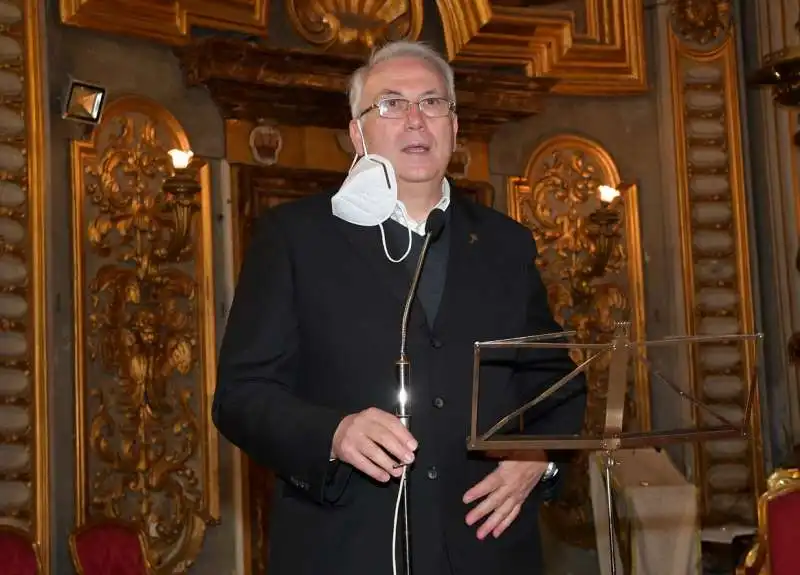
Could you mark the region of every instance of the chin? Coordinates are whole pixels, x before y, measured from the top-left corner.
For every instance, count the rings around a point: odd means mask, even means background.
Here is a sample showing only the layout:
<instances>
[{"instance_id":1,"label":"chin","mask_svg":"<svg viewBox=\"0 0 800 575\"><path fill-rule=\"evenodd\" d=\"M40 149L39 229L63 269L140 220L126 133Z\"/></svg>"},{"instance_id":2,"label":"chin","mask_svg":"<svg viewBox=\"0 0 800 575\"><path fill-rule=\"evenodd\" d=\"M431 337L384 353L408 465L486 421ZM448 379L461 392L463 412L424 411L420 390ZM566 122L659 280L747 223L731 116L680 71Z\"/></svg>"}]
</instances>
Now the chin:
<instances>
[{"instance_id":1,"label":"chin","mask_svg":"<svg viewBox=\"0 0 800 575\"><path fill-rule=\"evenodd\" d=\"M439 180L443 177L443 171L437 167L429 166L431 167L407 167L396 171L398 179L410 183L424 183Z\"/></svg>"}]
</instances>

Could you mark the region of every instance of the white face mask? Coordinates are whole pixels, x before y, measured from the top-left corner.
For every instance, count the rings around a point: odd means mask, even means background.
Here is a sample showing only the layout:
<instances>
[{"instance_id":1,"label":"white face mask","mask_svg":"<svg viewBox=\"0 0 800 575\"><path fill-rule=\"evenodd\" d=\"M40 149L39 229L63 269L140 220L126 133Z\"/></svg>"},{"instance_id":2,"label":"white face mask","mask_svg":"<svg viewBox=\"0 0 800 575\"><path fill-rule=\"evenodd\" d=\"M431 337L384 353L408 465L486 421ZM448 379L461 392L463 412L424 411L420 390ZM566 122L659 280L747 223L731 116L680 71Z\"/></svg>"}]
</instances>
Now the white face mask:
<instances>
[{"instance_id":1,"label":"white face mask","mask_svg":"<svg viewBox=\"0 0 800 575\"><path fill-rule=\"evenodd\" d=\"M393 259L388 252L383 224L392 214L397 206L397 181L395 171L390 161L382 156L368 153L360 119L357 124L364 147L364 156L355 159L346 179L331 200L333 214L350 223L362 226L380 226L383 245L387 258L394 263L402 262L409 254L412 244L411 231L408 227L408 247L404 255L399 259Z\"/></svg>"}]
</instances>

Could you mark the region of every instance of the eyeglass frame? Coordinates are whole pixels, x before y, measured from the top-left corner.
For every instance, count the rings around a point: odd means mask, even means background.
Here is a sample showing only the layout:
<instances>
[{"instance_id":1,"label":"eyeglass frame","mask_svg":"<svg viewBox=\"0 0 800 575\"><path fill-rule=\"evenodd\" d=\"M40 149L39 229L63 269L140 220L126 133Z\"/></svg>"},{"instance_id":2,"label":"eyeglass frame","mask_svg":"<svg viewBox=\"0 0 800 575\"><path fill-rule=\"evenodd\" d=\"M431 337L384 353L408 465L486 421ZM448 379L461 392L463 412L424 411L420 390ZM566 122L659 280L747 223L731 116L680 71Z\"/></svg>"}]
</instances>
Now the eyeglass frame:
<instances>
[{"instance_id":1,"label":"eyeglass frame","mask_svg":"<svg viewBox=\"0 0 800 575\"><path fill-rule=\"evenodd\" d=\"M380 114L380 105L384 102L391 100L399 100L408 102L409 107L405 114L407 116L410 112L412 107L416 106L420 113L427 118L433 119L446 117L455 112L456 104L453 100L442 96L425 96L415 102L405 97L394 95L381 96L375 103L366 108L358 114L357 119L360 119L373 110L378 110L379 117L386 119L401 119L403 116L396 118L387 117ZM447 113L441 116L430 116L424 113L420 106L421 101L427 99L443 100L448 103L448 109Z\"/></svg>"}]
</instances>

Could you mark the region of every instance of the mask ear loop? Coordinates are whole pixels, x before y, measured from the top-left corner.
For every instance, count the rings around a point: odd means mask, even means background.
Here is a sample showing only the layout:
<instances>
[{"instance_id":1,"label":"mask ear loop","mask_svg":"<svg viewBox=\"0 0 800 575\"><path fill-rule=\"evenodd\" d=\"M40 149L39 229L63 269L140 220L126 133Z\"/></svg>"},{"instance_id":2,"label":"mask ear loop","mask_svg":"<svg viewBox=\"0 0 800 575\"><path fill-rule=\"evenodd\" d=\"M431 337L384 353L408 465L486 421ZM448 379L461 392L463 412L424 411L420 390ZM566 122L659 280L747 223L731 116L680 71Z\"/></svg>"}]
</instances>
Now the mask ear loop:
<instances>
[{"instance_id":1,"label":"mask ear loop","mask_svg":"<svg viewBox=\"0 0 800 575\"><path fill-rule=\"evenodd\" d=\"M357 119L359 120L356 120L358 130L361 137L364 155L368 155L367 145L365 137L363 131L362 126L361 119Z\"/></svg>"},{"instance_id":2,"label":"mask ear loop","mask_svg":"<svg viewBox=\"0 0 800 575\"><path fill-rule=\"evenodd\" d=\"M399 263L403 261L409 254L411 250L412 244L412 234L408 221L405 217L405 215L402 216L406 222L405 226L407 230L408 234L408 245L406 250L404 254L398 259L393 259L389 253L386 241L385 233L383 223L379 224L382 240L383 247L385 254L389 260L393 263Z\"/></svg>"},{"instance_id":3,"label":"mask ear loop","mask_svg":"<svg viewBox=\"0 0 800 575\"><path fill-rule=\"evenodd\" d=\"M410 228L408 225L408 220L403 213L403 217L406 222L406 226L408 233L408 245L404 254L398 259L391 258L388 248L383 223L379 224L384 252L388 259L393 263L400 263L409 255L412 245L412 233ZM366 139L365 139L360 118L356 122L362 142L364 152L364 156L368 155ZM354 159L350 169L355 163L356 159Z\"/></svg>"}]
</instances>

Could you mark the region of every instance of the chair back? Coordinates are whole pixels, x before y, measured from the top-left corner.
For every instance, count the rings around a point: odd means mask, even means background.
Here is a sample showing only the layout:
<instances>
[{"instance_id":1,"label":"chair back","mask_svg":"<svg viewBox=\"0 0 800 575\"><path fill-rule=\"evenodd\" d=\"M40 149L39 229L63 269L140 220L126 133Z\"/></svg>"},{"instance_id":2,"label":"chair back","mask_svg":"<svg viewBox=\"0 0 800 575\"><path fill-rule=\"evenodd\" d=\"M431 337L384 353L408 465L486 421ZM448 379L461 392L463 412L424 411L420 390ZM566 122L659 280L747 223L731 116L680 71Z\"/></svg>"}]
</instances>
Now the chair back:
<instances>
[{"instance_id":1,"label":"chair back","mask_svg":"<svg viewBox=\"0 0 800 575\"><path fill-rule=\"evenodd\" d=\"M37 546L27 532L19 528L8 525L0 525L0 560L2 564L0 571L5 575L40 575L42 571Z\"/></svg>"},{"instance_id":2,"label":"chair back","mask_svg":"<svg viewBox=\"0 0 800 575\"><path fill-rule=\"evenodd\" d=\"M145 539L143 534L135 524L117 519L99 518L79 527L70 535L70 550L77 575L148 575L149 571Z\"/></svg>"},{"instance_id":3,"label":"chair back","mask_svg":"<svg viewBox=\"0 0 800 575\"><path fill-rule=\"evenodd\" d=\"M796 470L787 470L777 479L771 477L771 484L763 500L765 511L766 523L765 528L766 552L768 559L770 575L797 575L800 571L800 502L800 473Z\"/></svg>"}]
</instances>

